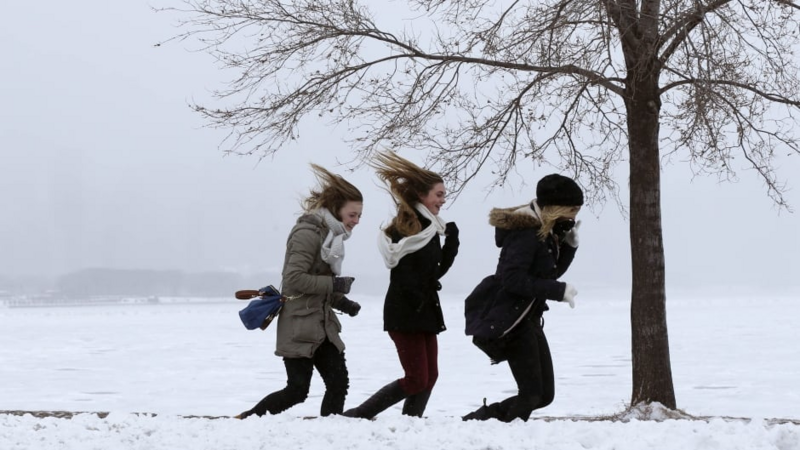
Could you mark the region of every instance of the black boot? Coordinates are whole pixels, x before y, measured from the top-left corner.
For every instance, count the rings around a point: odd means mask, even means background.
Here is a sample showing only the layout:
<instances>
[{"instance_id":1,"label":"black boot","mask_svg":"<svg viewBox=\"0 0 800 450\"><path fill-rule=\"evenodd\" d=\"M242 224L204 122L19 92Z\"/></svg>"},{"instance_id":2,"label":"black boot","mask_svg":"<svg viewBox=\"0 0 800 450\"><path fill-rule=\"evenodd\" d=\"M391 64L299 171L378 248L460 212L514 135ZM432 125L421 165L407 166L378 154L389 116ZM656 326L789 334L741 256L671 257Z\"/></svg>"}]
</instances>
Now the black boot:
<instances>
[{"instance_id":1,"label":"black boot","mask_svg":"<svg viewBox=\"0 0 800 450\"><path fill-rule=\"evenodd\" d=\"M483 405L475 411L468 414L462 417L463 421L474 420L482 420L495 419L504 422L510 422L518 418L527 421L535 405L539 404L540 400L538 396L520 398L519 396L513 396L502 401L487 405L484 397Z\"/></svg>"},{"instance_id":2,"label":"black boot","mask_svg":"<svg viewBox=\"0 0 800 450\"><path fill-rule=\"evenodd\" d=\"M488 407L486 404L486 397L483 400L483 405L476 410L462 417L462 421L477 420L486 420L490 418L489 415Z\"/></svg>"},{"instance_id":3,"label":"black boot","mask_svg":"<svg viewBox=\"0 0 800 450\"><path fill-rule=\"evenodd\" d=\"M462 417L462 421L479 420L483 421L494 418L503 421L503 408L502 403L494 403L490 405L486 405L486 400L484 397L483 402L483 406L472 412Z\"/></svg>"},{"instance_id":4,"label":"black boot","mask_svg":"<svg viewBox=\"0 0 800 450\"><path fill-rule=\"evenodd\" d=\"M426 390L417 394L409 396L405 400L402 412L403 415L418 417L422 417L431 394L432 390Z\"/></svg>"},{"instance_id":5,"label":"black boot","mask_svg":"<svg viewBox=\"0 0 800 450\"><path fill-rule=\"evenodd\" d=\"M387 409L393 405L404 399L407 395L401 386L398 380L386 385L357 407L345 411L342 415L348 417L371 419L381 412Z\"/></svg>"}]
</instances>

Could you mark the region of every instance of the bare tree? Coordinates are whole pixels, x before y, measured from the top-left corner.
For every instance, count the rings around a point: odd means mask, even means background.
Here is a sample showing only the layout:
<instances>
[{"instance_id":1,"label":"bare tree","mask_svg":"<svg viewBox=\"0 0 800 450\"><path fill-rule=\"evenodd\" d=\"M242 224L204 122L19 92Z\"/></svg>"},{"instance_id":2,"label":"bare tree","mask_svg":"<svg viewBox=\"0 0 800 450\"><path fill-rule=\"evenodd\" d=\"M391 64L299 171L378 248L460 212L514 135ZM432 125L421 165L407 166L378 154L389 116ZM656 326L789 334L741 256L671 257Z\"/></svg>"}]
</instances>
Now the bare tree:
<instances>
[{"instance_id":1,"label":"bare tree","mask_svg":"<svg viewBox=\"0 0 800 450\"><path fill-rule=\"evenodd\" d=\"M368 159L377 148L425 150L428 165L442 173L456 193L479 172L490 170L499 186L524 162L533 167L548 163L580 179L592 201L602 201L619 192L611 174L620 161L629 161L632 286L631 306L633 386L631 404L658 402L676 408L669 353L660 200L660 171L664 157L688 161L695 173L735 179L738 170L753 168L766 185L767 194L780 206L787 207L773 164L776 153L800 154L795 127L799 101L798 68L792 52L798 43L798 5L792 0L407 0L407 6L416 14L413 20L402 22L382 4L380 16L375 0L182 0L181 15L186 30L174 39L195 39L224 66L239 74L217 95L222 107L194 106L212 125L232 131L224 145L229 152L268 155L298 137L302 118L347 124L358 162Z\"/></svg>"}]
</instances>

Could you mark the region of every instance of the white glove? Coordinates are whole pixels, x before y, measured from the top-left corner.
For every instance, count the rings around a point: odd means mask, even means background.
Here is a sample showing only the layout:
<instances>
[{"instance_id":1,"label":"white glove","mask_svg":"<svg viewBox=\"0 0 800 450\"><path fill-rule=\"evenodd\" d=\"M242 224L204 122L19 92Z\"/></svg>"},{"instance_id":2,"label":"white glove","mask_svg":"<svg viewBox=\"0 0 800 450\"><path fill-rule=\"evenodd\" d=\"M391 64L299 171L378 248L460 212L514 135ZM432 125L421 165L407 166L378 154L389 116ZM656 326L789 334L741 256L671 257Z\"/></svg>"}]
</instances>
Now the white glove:
<instances>
[{"instance_id":1,"label":"white glove","mask_svg":"<svg viewBox=\"0 0 800 450\"><path fill-rule=\"evenodd\" d=\"M581 223L579 219L575 224L573 228L565 234L564 238L564 242L574 248L577 248L579 244L578 230Z\"/></svg>"},{"instance_id":2,"label":"white glove","mask_svg":"<svg viewBox=\"0 0 800 450\"><path fill-rule=\"evenodd\" d=\"M567 283L565 289L562 301L567 302L570 306L573 310L575 306L575 297L578 293L577 289L573 286Z\"/></svg>"}]
</instances>

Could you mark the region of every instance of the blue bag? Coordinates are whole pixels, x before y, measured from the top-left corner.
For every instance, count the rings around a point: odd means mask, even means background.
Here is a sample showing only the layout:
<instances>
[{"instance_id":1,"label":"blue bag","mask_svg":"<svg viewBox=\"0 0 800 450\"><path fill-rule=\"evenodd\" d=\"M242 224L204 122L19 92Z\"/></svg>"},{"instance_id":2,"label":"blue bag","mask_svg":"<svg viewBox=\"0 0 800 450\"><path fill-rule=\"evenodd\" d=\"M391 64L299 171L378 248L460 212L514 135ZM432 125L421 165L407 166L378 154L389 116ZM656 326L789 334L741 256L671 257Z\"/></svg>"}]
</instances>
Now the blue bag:
<instances>
[{"instance_id":1,"label":"blue bag","mask_svg":"<svg viewBox=\"0 0 800 450\"><path fill-rule=\"evenodd\" d=\"M258 290L259 298L251 301L246 307L239 312L240 318L245 327L249 330L258 329L265 330L279 313L283 306L285 299L281 294L274 286L271 285Z\"/></svg>"}]
</instances>

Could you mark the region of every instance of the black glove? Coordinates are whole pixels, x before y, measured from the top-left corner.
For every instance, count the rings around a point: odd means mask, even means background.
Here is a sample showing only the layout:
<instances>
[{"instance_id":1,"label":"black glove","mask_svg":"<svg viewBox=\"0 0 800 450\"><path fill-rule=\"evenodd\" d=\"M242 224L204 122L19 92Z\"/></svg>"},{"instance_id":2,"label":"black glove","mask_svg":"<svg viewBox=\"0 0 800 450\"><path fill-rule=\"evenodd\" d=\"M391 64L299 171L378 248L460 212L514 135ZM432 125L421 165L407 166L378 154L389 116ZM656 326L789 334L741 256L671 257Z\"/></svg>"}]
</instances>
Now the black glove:
<instances>
[{"instance_id":1,"label":"black glove","mask_svg":"<svg viewBox=\"0 0 800 450\"><path fill-rule=\"evenodd\" d=\"M356 302L349 299L343 295L342 296L334 300L334 302L331 306L335 309L347 314L352 317L355 317L359 312L361 308L360 304Z\"/></svg>"},{"instance_id":2,"label":"black glove","mask_svg":"<svg viewBox=\"0 0 800 450\"><path fill-rule=\"evenodd\" d=\"M348 294L350 291L351 286L354 281L354 277L339 277L333 276L333 293Z\"/></svg>"},{"instance_id":3,"label":"black glove","mask_svg":"<svg viewBox=\"0 0 800 450\"><path fill-rule=\"evenodd\" d=\"M563 240L566 234L571 231L575 227L576 223L574 219L561 219L557 220L552 229L553 233L559 237L559 240ZM577 248L577 245L571 245L576 248Z\"/></svg>"},{"instance_id":4,"label":"black glove","mask_svg":"<svg viewBox=\"0 0 800 450\"><path fill-rule=\"evenodd\" d=\"M445 224L445 235L447 236L451 236L454 238L458 238L459 232L459 230L455 222L450 222Z\"/></svg>"}]
</instances>

